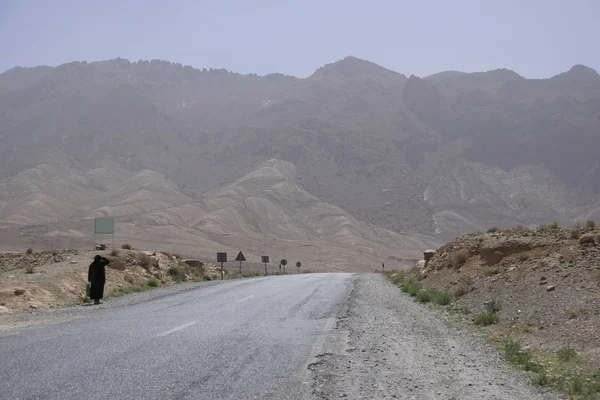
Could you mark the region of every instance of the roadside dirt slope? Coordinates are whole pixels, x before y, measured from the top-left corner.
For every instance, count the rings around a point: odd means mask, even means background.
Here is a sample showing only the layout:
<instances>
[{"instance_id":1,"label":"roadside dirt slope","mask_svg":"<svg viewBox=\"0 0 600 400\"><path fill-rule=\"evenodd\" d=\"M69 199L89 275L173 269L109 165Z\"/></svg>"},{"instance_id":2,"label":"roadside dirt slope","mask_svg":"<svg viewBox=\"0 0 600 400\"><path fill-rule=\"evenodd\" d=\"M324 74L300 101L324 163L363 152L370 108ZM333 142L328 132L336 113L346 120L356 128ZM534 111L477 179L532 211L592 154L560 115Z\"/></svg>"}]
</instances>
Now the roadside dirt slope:
<instances>
[{"instance_id":1,"label":"roadside dirt slope","mask_svg":"<svg viewBox=\"0 0 600 400\"><path fill-rule=\"evenodd\" d=\"M493 330L500 340L509 338L519 340L527 348L550 354L561 348L572 348L596 368L600 367L600 230L575 228L563 229L550 225L536 231L523 228L480 234L472 234L457 239L439 248L433 258L423 267L423 260L417 266L424 287L447 290L455 294L457 307L467 307L471 312L471 316L485 311L485 302L495 300L501 303L500 320Z\"/></svg>"},{"instance_id":2,"label":"roadside dirt slope","mask_svg":"<svg viewBox=\"0 0 600 400\"><path fill-rule=\"evenodd\" d=\"M176 281L217 278L217 268L210 264L197 261L191 268L179 258L171 254L129 250L106 251L62 250L29 254L15 253L0 254L0 315L31 310L51 308L67 305L79 304L84 301L88 270L89 265L96 254L104 255L112 261L107 268L107 281L105 289L105 296L124 294L147 287L149 279L155 278L158 285L169 285Z\"/></svg>"}]
</instances>

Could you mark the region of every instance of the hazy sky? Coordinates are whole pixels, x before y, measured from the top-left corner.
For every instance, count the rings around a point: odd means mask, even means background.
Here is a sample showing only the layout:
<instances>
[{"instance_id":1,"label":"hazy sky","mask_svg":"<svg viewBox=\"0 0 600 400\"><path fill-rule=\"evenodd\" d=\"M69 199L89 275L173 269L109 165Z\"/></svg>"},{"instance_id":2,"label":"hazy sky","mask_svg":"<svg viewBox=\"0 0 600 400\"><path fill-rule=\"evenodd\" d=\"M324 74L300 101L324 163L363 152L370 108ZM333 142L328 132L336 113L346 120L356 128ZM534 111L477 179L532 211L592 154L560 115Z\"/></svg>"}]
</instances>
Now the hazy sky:
<instances>
[{"instance_id":1,"label":"hazy sky","mask_svg":"<svg viewBox=\"0 0 600 400\"><path fill-rule=\"evenodd\" d=\"M401 73L422 76L445 70L480 71L503 67L512 69L527 77L547 77L568 70L573 64L584 64L600 71L600 0L246 0L0 0L0 72L15 66L56 65L71 61L91 61L122 57L133 61L141 59L162 59L204 68L224 68L237 72L263 74L277 72L303 77L311 74L316 68L349 55L360 57Z\"/></svg>"}]
</instances>

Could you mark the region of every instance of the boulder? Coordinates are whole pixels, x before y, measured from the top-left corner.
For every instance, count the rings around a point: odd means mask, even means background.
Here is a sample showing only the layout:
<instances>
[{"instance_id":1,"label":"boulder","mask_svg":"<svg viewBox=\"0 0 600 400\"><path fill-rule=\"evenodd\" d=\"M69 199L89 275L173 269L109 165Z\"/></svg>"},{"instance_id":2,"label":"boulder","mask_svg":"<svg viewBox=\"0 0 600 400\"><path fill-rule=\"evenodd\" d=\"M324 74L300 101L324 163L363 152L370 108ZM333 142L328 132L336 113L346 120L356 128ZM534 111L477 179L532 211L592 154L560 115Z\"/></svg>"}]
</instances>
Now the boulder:
<instances>
[{"instance_id":1,"label":"boulder","mask_svg":"<svg viewBox=\"0 0 600 400\"><path fill-rule=\"evenodd\" d=\"M504 258L504 254L501 251L497 250L482 250L481 255L482 257L485 261L488 266L492 266L497 264Z\"/></svg>"},{"instance_id":2,"label":"boulder","mask_svg":"<svg viewBox=\"0 0 600 400\"><path fill-rule=\"evenodd\" d=\"M427 263L432 259L436 252L437 251L432 249L428 249L424 251L424 259L425 263Z\"/></svg>"},{"instance_id":3,"label":"boulder","mask_svg":"<svg viewBox=\"0 0 600 400\"><path fill-rule=\"evenodd\" d=\"M193 268L203 268L204 266L204 262L199 260L191 259L186 259L188 260L184 260L184 263Z\"/></svg>"},{"instance_id":4,"label":"boulder","mask_svg":"<svg viewBox=\"0 0 600 400\"><path fill-rule=\"evenodd\" d=\"M580 237L579 242L580 245L595 245L596 243L596 235L593 233L587 233Z\"/></svg>"}]
</instances>

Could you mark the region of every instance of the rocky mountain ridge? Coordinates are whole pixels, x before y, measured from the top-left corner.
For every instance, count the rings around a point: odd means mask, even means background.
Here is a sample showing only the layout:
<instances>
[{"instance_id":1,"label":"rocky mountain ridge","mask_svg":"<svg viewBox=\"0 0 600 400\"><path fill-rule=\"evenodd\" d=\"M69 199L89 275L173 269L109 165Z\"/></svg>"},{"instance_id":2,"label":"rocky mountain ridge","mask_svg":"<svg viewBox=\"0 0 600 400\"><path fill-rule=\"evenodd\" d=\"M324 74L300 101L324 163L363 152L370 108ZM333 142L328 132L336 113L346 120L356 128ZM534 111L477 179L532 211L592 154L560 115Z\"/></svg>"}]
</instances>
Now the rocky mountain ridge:
<instances>
[{"instance_id":1,"label":"rocky mountain ridge","mask_svg":"<svg viewBox=\"0 0 600 400\"><path fill-rule=\"evenodd\" d=\"M305 80L274 73L266 76L242 75L219 69L199 69L158 60L134 62L120 59L89 63L77 62L56 67L14 68L0 75L0 184L3 188L0 211L13 216L12 204L56 202L45 206L59 221L74 204L57 200L49 186L25 187L23 171L42 166L41 160L49 153L73 160L86 170L107 175L106 167L128 178L147 170L161 174L176 187L185 187L185 196L194 198L233 182L274 158L295 164L298 186L326 202L340 206L357 218L396 231L424 233L444 239L489 226L534 225L554 220L565 224L600 216L600 178L597 154L600 144L600 76L592 69L580 65L549 79L526 79L512 71L502 69L479 73L444 72L427 77L406 76L352 56L321 68ZM14 226L35 223L35 219L14 216L9 222ZM59 185L70 186L57 174ZM22 191L30 193L23 203Z\"/></svg>"}]
</instances>

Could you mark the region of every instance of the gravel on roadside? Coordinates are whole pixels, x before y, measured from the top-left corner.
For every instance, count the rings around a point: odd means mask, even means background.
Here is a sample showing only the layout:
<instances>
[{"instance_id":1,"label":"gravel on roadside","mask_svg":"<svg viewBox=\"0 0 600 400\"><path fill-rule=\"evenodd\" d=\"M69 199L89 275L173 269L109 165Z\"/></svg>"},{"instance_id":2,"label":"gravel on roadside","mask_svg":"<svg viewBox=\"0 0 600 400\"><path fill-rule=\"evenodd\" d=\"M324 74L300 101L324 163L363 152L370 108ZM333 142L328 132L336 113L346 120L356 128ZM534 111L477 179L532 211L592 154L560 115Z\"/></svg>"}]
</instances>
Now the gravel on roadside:
<instances>
[{"instance_id":1,"label":"gravel on roadside","mask_svg":"<svg viewBox=\"0 0 600 400\"><path fill-rule=\"evenodd\" d=\"M347 315L339 320L335 331L344 348L336 352L323 354L310 366L313 376L313 394L319 399L347 398L352 399L450 399L546 400L559 399L554 394L541 392L527 382L526 377L501 364L497 351L479 341L446 320L440 310L431 309L414 302L412 298L404 294L381 274L365 274L359 276L349 300Z\"/></svg>"}]
</instances>

